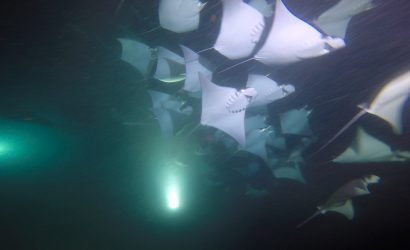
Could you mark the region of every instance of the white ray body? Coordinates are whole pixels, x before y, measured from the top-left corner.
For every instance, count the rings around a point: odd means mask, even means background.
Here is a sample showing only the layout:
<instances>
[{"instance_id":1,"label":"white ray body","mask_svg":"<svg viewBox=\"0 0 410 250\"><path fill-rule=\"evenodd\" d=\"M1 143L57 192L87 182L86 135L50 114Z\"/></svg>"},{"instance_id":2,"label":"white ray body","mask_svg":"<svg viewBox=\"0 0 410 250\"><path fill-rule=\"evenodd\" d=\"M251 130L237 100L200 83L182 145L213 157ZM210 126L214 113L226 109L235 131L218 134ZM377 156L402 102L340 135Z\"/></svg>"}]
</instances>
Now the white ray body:
<instances>
[{"instance_id":1,"label":"white ray body","mask_svg":"<svg viewBox=\"0 0 410 250\"><path fill-rule=\"evenodd\" d=\"M248 4L260 12L263 16L268 17L272 16L273 12L273 5L272 3L268 4L266 0L252 0L248 2Z\"/></svg>"},{"instance_id":2,"label":"white ray body","mask_svg":"<svg viewBox=\"0 0 410 250\"><path fill-rule=\"evenodd\" d=\"M318 206L319 211L323 214L329 211L337 212L343 215L347 218L351 220L354 216L354 211L351 199L358 196L367 195L371 193L368 189L368 185L377 183L380 181L380 177L373 175L369 175L362 178L352 180L346 183L335 191L326 201L325 204Z\"/></svg>"},{"instance_id":3,"label":"white ray body","mask_svg":"<svg viewBox=\"0 0 410 250\"><path fill-rule=\"evenodd\" d=\"M199 26L200 16L200 12L203 8L204 4L197 0L160 0L159 7L159 18L160 26L165 29L178 33L182 33L191 31L196 30Z\"/></svg>"},{"instance_id":4,"label":"white ray body","mask_svg":"<svg viewBox=\"0 0 410 250\"><path fill-rule=\"evenodd\" d=\"M323 13L315 20L315 24L323 31L328 35L344 39L346 34L347 27L350 21L353 16L370 9L373 7L372 0L341 0L335 5L330 8Z\"/></svg>"},{"instance_id":5,"label":"white ray body","mask_svg":"<svg viewBox=\"0 0 410 250\"><path fill-rule=\"evenodd\" d=\"M346 218L350 220L352 220L354 217L354 209L353 204L351 199L348 199L341 203L332 204L324 208L322 208L319 210L321 214L324 214L330 211L338 213L342 215Z\"/></svg>"},{"instance_id":6,"label":"white ray body","mask_svg":"<svg viewBox=\"0 0 410 250\"><path fill-rule=\"evenodd\" d=\"M185 70L184 59L177 54L163 47L158 47L157 58L157 65L156 70L154 74L154 78L164 82L175 82L184 80L185 78L184 74Z\"/></svg>"},{"instance_id":7,"label":"white ray body","mask_svg":"<svg viewBox=\"0 0 410 250\"><path fill-rule=\"evenodd\" d=\"M380 181L380 177L373 175L369 175L362 178L352 180L348 182L335 191L327 200L324 204L317 207L318 211L298 225L298 228L302 226L320 214L324 214L330 211L338 213L344 216L350 220L354 218L354 210L351 198L358 196L370 194L370 192L367 187L370 184L378 183Z\"/></svg>"},{"instance_id":8,"label":"white ray body","mask_svg":"<svg viewBox=\"0 0 410 250\"><path fill-rule=\"evenodd\" d=\"M367 133L361 128L359 126L354 142L341 154L337 158L333 159L334 162L341 163L346 163L369 162L385 162L399 160L391 150L389 146L372 136Z\"/></svg>"},{"instance_id":9,"label":"white ray body","mask_svg":"<svg viewBox=\"0 0 410 250\"><path fill-rule=\"evenodd\" d=\"M410 71L408 71L395 78L385 85L371 103L369 108L366 111L383 119L387 121L393 128L394 132L399 134L402 133L402 112L404 105L410 94Z\"/></svg>"},{"instance_id":10,"label":"white ray body","mask_svg":"<svg viewBox=\"0 0 410 250\"><path fill-rule=\"evenodd\" d=\"M259 40L264 27L264 19L262 14L252 7L241 1L243 0L221 0L223 5L223 11L220 31L213 48L223 55L232 60L243 58L250 56L256 44Z\"/></svg>"},{"instance_id":11,"label":"white ray body","mask_svg":"<svg viewBox=\"0 0 410 250\"><path fill-rule=\"evenodd\" d=\"M252 107L258 106L262 106L268 104L285 97L295 91L294 85L279 85L273 80L263 75L253 74L248 75L247 87L255 88L258 94L253 98L249 106Z\"/></svg>"},{"instance_id":12,"label":"white ray body","mask_svg":"<svg viewBox=\"0 0 410 250\"><path fill-rule=\"evenodd\" d=\"M121 59L122 60L128 63L134 67L139 71L141 75L146 76L148 72L148 69L152 59L151 54L151 48L145 44L141 42L129 39L118 38L120 39L116 39L121 43L122 48Z\"/></svg>"},{"instance_id":13,"label":"white ray body","mask_svg":"<svg viewBox=\"0 0 410 250\"><path fill-rule=\"evenodd\" d=\"M201 89L199 81L199 77L198 74L199 72L203 74L207 77L211 75L212 73L204 64L200 62L200 56L189 48L185 46L181 45L180 46L184 54L185 65L186 69L185 81L184 84L183 89L189 92L194 93L199 92Z\"/></svg>"},{"instance_id":14,"label":"white ray body","mask_svg":"<svg viewBox=\"0 0 410 250\"><path fill-rule=\"evenodd\" d=\"M205 76L203 74L199 73L200 82L202 91L202 101L201 124L217 128L234 138L241 146L245 145L245 134L244 121L245 111L250 101L246 93L247 88L245 91L239 91L233 88L220 86L213 83Z\"/></svg>"},{"instance_id":15,"label":"white ray body","mask_svg":"<svg viewBox=\"0 0 410 250\"><path fill-rule=\"evenodd\" d=\"M300 109L301 110L294 109L280 115L280 121L283 135L284 134L291 134L304 136L308 136L312 135L312 132L310 128L309 123L308 117L311 111L309 111L304 108Z\"/></svg>"},{"instance_id":16,"label":"white ray body","mask_svg":"<svg viewBox=\"0 0 410 250\"><path fill-rule=\"evenodd\" d=\"M170 111L181 114L186 115L190 115L192 112L192 108L188 107L182 110L180 110L182 103L181 101L174 98L170 95L165 93L150 90L148 91L150 95L152 100L153 106L152 110L155 116L158 121L160 128L162 136L171 136L174 134L174 130L173 121Z\"/></svg>"},{"instance_id":17,"label":"white ray body","mask_svg":"<svg viewBox=\"0 0 410 250\"><path fill-rule=\"evenodd\" d=\"M329 53L331 50L341 48L345 46L344 40L337 38L324 37L321 33L310 25L293 15L286 7L281 0L276 1L275 15L272 27L268 36L264 44L259 51L255 54L254 58L259 61L267 65L286 64L296 62L308 58L317 57Z\"/></svg>"}]
</instances>

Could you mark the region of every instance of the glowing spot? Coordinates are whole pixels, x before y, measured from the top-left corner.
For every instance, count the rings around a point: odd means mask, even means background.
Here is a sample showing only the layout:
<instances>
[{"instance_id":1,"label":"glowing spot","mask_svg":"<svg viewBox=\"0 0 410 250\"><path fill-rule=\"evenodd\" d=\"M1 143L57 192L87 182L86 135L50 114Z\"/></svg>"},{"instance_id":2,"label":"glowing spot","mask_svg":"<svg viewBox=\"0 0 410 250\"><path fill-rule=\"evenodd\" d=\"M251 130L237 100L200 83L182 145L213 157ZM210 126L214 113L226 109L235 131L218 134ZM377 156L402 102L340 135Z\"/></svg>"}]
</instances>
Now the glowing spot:
<instances>
[{"instance_id":1,"label":"glowing spot","mask_svg":"<svg viewBox=\"0 0 410 250\"><path fill-rule=\"evenodd\" d=\"M10 150L10 147L5 143L0 143L0 156L3 155L7 154Z\"/></svg>"},{"instance_id":2,"label":"glowing spot","mask_svg":"<svg viewBox=\"0 0 410 250\"><path fill-rule=\"evenodd\" d=\"M167 195L168 207L173 210L179 208L180 204L179 195L177 188L174 186L170 186L167 191Z\"/></svg>"}]
</instances>

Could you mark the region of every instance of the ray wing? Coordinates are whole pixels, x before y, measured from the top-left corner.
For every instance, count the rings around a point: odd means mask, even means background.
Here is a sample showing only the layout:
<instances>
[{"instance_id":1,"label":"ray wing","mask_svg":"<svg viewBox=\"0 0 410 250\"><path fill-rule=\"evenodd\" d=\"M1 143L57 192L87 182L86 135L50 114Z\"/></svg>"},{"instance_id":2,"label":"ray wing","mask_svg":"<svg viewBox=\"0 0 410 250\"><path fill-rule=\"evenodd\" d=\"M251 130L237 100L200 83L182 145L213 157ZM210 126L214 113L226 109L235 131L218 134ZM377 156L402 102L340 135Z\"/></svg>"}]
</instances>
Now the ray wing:
<instances>
[{"instance_id":1,"label":"ray wing","mask_svg":"<svg viewBox=\"0 0 410 250\"><path fill-rule=\"evenodd\" d=\"M147 76L149 66L151 62L151 48L145 44L141 42L129 39L120 38L116 39L121 43L122 51L121 56L121 60L125 61L137 69L143 76Z\"/></svg>"},{"instance_id":2,"label":"ray wing","mask_svg":"<svg viewBox=\"0 0 410 250\"><path fill-rule=\"evenodd\" d=\"M152 110L155 116L158 121L160 128L162 136L172 136L174 133L174 119L172 114L178 114L188 116L192 113L192 107L186 107L183 109L181 109L182 105L182 101L177 99L166 93L155 91L149 90L148 93L150 94L153 105Z\"/></svg>"},{"instance_id":3,"label":"ray wing","mask_svg":"<svg viewBox=\"0 0 410 250\"><path fill-rule=\"evenodd\" d=\"M159 6L159 21L162 28L178 33L182 33L191 31L195 30L199 27L200 17L200 12L202 9L204 4L197 0L161 0Z\"/></svg>"},{"instance_id":4,"label":"ray wing","mask_svg":"<svg viewBox=\"0 0 410 250\"><path fill-rule=\"evenodd\" d=\"M307 23L293 15L286 7L281 0L276 1L275 15L272 27L265 42L259 51L255 54L254 58L263 63L269 65L293 63L308 58L320 56L329 53L331 49L337 49L345 45L341 39L334 39L329 37L325 37L317 30ZM336 48L332 46L341 46Z\"/></svg>"},{"instance_id":5,"label":"ray wing","mask_svg":"<svg viewBox=\"0 0 410 250\"><path fill-rule=\"evenodd\" d=\"M296 166L283 166L278 168L274 168L273 171L272 170L274 176L279 179L285 179L294 180L299 182L305 184L306 182L300 170L299 166L295 165Z\"/></svg>"},{"instance_id":6,"label":"ray wing","mask_svg":"<svg viewBox=\"0 0 410 250\"><path fill-rule=\"evenodd\" d=\"M388 122L393 128L394 132L399 134L402 133L402 110L407 99L410 93L410 71L407 72L392 80L383 87L383 88L371 103L370 107L366 110L367 112L380 117Z\"/></svg>"},{"instance_id":7,"label":"ray wing","mask_svg":"<svg viewBox=\"0 0 410 250\"><path fill-rule=\"evenodd\" d=\"M323 13L315 21L315 23L318 27L329 35L337 37L344 39L346 33L347 27L352 17L364 11L371 9L374 5L372 4L372 0L342 0Z\"/></svg>"},{"instance_id":8,"label":"ray wing","mask_svg":"<svg viewBox=\"0 0 410 250\"><path fill-rule=\"evenodd\" d=\"M200 91L200 86L198 74L200 72L206 76L209 76L213 73L202 63L201 63L199 59L200 59L199 55L186 46L180 45L181 48L184 54L184 56L186 71L185 81L183 89L189 92L195 93Z\"/></svg>"},{"instance_id":9,"label":"ray wing","mask_svg":"<svg viewBox=\"0 0 410 250\"><path fill-rule=\"evenodd\" d=\"M177 54L167 49L162 47L158 47L157 60L157 65L156 70L154 74L154 78L164 82L176 82L181 81L185 79L184 73L185 71L184 59Z\"/></svg>"},{"instance_id":10,"label":"ray wing","mask_svg":"<svg viewBox=\"0 0 410 250\"><path fill-rule=\"evenodd\" d=\"M360 127L357 130L357 134L353 143L346 150L333 160L334 162L341 163L369 162L385 162L399 160L391 150L389 146L372 136L367 133Z\"/></svg>"},{"instance_id":11,"label":"ray wing","mask_svg":"<svg viewBox=\"0 0 410 250\"><path fill-rule=\"evenodd\" d=\"M249 99L241 92L233 88L219 86L213 83L205 76L201 73L199 73L200 82L202 91L202 101L201 124L213 127L223 131L235 139L240 145L245 145L245 135L244 122L245 110L249 103Z\"/></svg>"},{"instance_id":12,"label":"ray wing","mask_svg":"<svg viewBox=\"0 0 410 250\"><path fill-rule=\"evenodd\" d=\"M213 48L229 59L238 59L250 56L256 44L259 40L264 27L264 22L263 15L252 7L242 2L242 0L222 0L223 7L223 11L220 31Z\"/></svg>"},{"instance_id":13,"label":"ray wing","mask_svg":"<svg viewBox=\"0 0 410 250\"><path fill-rule=\"evenodd\" d=\"M310 128L309 123L308 117L310 113L310 111L309 111L304 108L303 109L297 110L298 109L291 110L287 112L280 115L280 121L283 135L284 134L292 134L297 135L308 136L312 135L312 132Z\"/></svg>"},{"instance_id":14,"label":"ray wing","mask_svg":"<svg viewBox=\"0 0 410 250\"><path fill-rule=\"evenodd\" d=\"M323 213L330 211L338 213L346 217L347 219L352 220L354 217L354 210L353 205L351 200L349 199L342 203L338 204L332 204L332 206L326 207L322 210L322 214Z\"/></svg>"},{"instance_id":15,"label":"ray wing","mask_svg":"<svg viewBox=\"0 0 410 250\"><path fill-rule=\"evenodd\" d=\"M247 87L256 89L258 94L253 98L249 106L252 107L258 106L262 106L268 104L285 97L295 91L294 85L279 85L273 80L263 75L251 74L248 76Z\"/></svg>"}]
</instances>

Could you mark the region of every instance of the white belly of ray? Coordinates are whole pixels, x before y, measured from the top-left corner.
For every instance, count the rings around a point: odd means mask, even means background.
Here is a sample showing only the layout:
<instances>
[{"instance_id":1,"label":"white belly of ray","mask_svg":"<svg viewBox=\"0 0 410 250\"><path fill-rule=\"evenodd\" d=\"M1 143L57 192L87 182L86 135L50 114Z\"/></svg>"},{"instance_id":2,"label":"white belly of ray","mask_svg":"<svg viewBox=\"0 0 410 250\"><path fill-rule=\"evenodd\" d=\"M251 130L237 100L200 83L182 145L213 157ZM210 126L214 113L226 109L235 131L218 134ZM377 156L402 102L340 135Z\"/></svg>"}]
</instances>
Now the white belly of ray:
<instances>
[{"instance_id":1,"label":"white belly of ray","mask_svg":"<svg viewBox=\"0 0 410 250\"><path fill-rule=\"evenodd\" d=\"M163 136L172 136L174 131L172 118L170 113L163 105L163 103L167 102L169 99L169 95L167 94L156 91L148 91L150 95L152 100L153 106L152 110L160 128L161 134Z\"/></svg>"},{"instance_id":2,"label":"white belly of ray","mask_svg":"<svg viewBox=\"0 0 410 250\"><path fill-rule=\"evenodd\" d=\"M184 59L177 54L167 49L162 47L158 47L157 60L157 66L156 70L154 74L154 78L164 82L174 82L183 80L186 77L183 75L185 71Z\"/></svg>"},{"instance_id":3,"label":"white belly of ray","mask_svg":"<svg viewBox=\"0 0 410 250\"><path fill-rule=\"evenodd\" d=\"M254 56L256 60L268 65L293 63L305 59L320 56L328 53L331 51L325 47L326 43L332 43L331 38L324 39L321 33L307 23L293 15L286 7L281 0L277 0L276 3L275 15L272 27L268 36L264 44L258 52ZM342 42L335 42L340 46L345 44Z\"/></svg>"},{"instance_id":4,"label":"white belly of ray","mask_svg":"<svg viewBox=\"0 0 410 250\"><path fill-rule=\"evenodd\" d=\"M360 127L357 130L357 134L353 143L343 153L333 160L334 162L343 163L348 163L371 162L387 162L392 161L399 160L394 154L391 150L389 146L372 136L367 133Z\"/></svg>"},{"instance_id":5,"label":"white belly of ray","mask_svg":"<svg viewBox=\"0 0 410 250\"><path fill-rule=\"evenodd\" d=\"M160 26L165 29L178 33L182 33L192 31L197 29L199 25L200 17L200 12L203 7L203 5L200 1L196 0L161 0L159 6L159 18Z\"/></svg>"},{"instance_id":6,"label":"white belly of ray","mask_svg":"<svg viewBox=\"0 0 410 250\"><path fill-rule=\"evenodd\" d=\"M202 92L202 101L201 124L217 128L234 138L240 145L245 145L245 136L244 121L245 111L249 103L249 98L241 91L228 87L219 86L211 82L207 77L200 73L199 75Z\"/></svg>"},{"instance_id":7,"label":"white belly of ray","mask_svg":"<svg viewBox=\"0 0 410 250\"><path fill-rule=\"evenodd\" d=\"M242 2L242 0L222 0L223 7L223 11L220 31L213 48L231 60L238 59L250 56L256 44L259 40L264 27L264 19L262 14L250 6Z\"/></svg>"},{"instance_id":8,"label":"white belly of ray","mask_svg":"<svg viewBox=\"0 0 410 250\"><path fill-rule=\"evenodd\" d=\"M345 37L347 27L352 17L373 7L372 0L342 0L320 15L314 23L323 30L326 34L344 39Z\"/></svg>"},{"instance_id":9,"label":"white belly of ray","mask_svg":"<svg viewBox=\"0 0 410 250\"><path fill-rule=\"evenodd\" d=\"M150 95L152 100L153 106L152 110L158 122L162 136L172 136L174 133L174 128L172 116L170 111L180 114L185 115L190 115L192 112L192 107L188 107L183 110L180 109L182 105L182 101L174 98L169 94L151 90L148 91Z\"/></svg>"},{"instance_id":10,"label":"white belly of ray","mask_svg":"<svg viewBox=\"0 0 410 250\"><path fill-rule=\"evenodd\" d=\"M253 98L249 106L251 107L260 106L268 104L285 97L295 91L295 88L291 85L279 85L273 80L263 75L251 74L248 76L247 87L256 89L258 94Z\"/></svg>"},{"instance_id":11,"label":"white belly of ray","mask_svg":"<svg viewBox=\"0 0 410 250\"><path fill-rule=\"evenodd\" d=\"M134 40L128 39L117 39L121 44L122 48L121 59L122 60L128 63L134 67L144 76L146 76L151 59L151 51L150 47L143 43Z\"/></svg>"},{"instance_id":12,"label":"white belly of ray","mask_svg":"<svg viewBox=\"0 0 410 250\"><path fill-rule=\"evenodd\" d=\"M392 80L382 88L382 89L371 103L370 107L366 111L383 119L387 121L393 128L394 132L399 134L402 133L402 110L406 101L410 94L410 71L407 72Z\"/></svg>"},{"instance_id":13,"label":"white belly of ray","mask_svg":"<svg viewBox=\"0 0 410 250\"><path fill-rule=\"evenodd\" d=\"M287 112L280 115L280 120L282 132L284 134L291 134L305 136L311 136L312 132L310 128L309 123L308 117L311 111L309 111L304 108L298 110L297 109L291 110Z\"/></svg>"},{"instance_id":14,"label":"white belly of ray","mask_svg":"<svg viewBox=\"0 0 410 250\"><path fill-rule=\"evenodd\" d=\"M199 72L205 75L205 76L209 76L213 73L198 60L200 59L199 55L187 47L180 45L181 48L184 54L185 65L186 69L185 82L183 88L185 90L193 93L201 91L198 74Z\"/></svg>"}]
</instances>

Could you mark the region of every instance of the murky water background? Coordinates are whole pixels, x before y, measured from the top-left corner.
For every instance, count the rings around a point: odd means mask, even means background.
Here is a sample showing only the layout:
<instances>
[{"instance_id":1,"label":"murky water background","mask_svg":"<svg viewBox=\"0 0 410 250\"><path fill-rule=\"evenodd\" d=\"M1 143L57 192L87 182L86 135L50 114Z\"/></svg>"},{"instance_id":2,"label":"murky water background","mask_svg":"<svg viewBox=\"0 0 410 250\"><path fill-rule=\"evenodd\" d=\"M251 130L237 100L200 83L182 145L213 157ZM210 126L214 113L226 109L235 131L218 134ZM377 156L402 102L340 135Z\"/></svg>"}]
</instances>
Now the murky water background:
<instances>
[{"instance_id":1,"label":"murky water background","mask_svg":"<svg viewBox=\"0 0 410 250\"><path fill-rule=\"evenodd\" d=\"M308 249L358 249L375 244L390 249L406 249L409 245L408 237L410 217L410 172L408 164L388 164L335 165L326 162L350 143L354 131L348 131L340 141L305 166L306 185L286 181L279 184L268 199L254 199L226 194L225 190L204 188L197 166L191 166L181 174L184 180L184 207L177 213L171 213L163 208L161 185L162 158L172 154L158 132L158 127L150 125L124 126L123 122L150 116L150 99L143 86L136 84L134 69L119 60L121 49L117 37L134 37L157 26L157 4L152 1L126 1L118 16L113 17L118 1L97 1L54 2L44 1L22 3L3 9L8 13L0 24L4 28L0 40L2 44L0 91L0 198L0 238L4 249ZM373 91L410 63L410 3L404 0L385 1L377 8L354 19L348 38L350 46L329 56L285 67L276 72L279 80L297 84L298 89L293 97L271 106L271 113L307 104L317 108L311 125L314 132L322 135L322 140L329 138L357 112L356 105L371 99ZM372 194L355 200L356 217L352 222L336 215L319 217L297 231L296 225L315 211L316 205L347 180L370 173L382 176L382 183L371 187ZM181 36L162 30L139 35L151 46L166 45L174 49L181 40L196 49L204 48L215 37L215 27L208 23L205 15L200 31ZM289 7L306 19L320 11L332 1L288 1ZM410 149L409 107L404 114L405 133L400 139L385 133L386 140L399 147ZM242 79L241 69L248 64L219 76L220 81ZM383 133L385 126L370 119L363 121L375 133ZM12 156L2 157L8 150L16 150ZM206 53L210 60L218 60L217 55Z\"/></svg>"}]
</instances>

